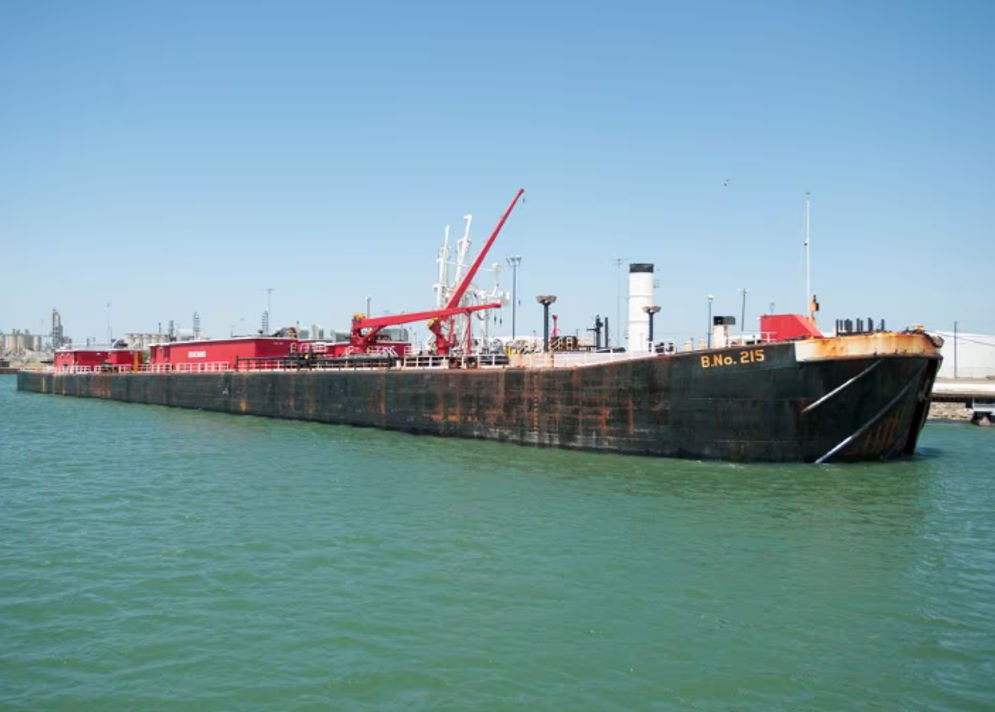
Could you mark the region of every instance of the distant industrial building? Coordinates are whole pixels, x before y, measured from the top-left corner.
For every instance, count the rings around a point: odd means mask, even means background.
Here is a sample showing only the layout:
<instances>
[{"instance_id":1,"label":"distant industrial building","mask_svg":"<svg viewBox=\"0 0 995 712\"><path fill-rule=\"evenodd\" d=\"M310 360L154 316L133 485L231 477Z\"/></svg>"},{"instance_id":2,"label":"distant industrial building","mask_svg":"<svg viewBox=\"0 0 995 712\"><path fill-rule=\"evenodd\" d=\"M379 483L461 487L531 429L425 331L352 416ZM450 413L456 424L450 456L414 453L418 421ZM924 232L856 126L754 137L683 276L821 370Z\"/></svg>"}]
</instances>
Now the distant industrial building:
<instances>
[{"instance_id":1,"label":"distant industrial building","mask_svg":"<svg viewBox=\"0 0 995 712\"><path fill-rule=\"evenodd\" d=\"M12 332L4 334L0 332L0 354L14 356L22 356L30 352L38 352L43 350L43 338L41 335L33 334L26 330L22 331L15 328Z\"/></svg>"},{"instance_id":2,"label":"distant industrial building","mask_svg":"<svg viewBox=\"0 0 995 712\"><path fill-rule=\"evenodd\" d=\"M995 336L973 333L941 331L937 333L945 340L941 350L944 360L937 375L942 378L961 378L984 379L995 378Z\"/></svg>"},{"instance_id":3,"label":"distant industrial building","mask_svg":"<svg viewBox=\"0 0 995 712\"><path fill-rule=\"evenodd\" d=\"M46 354L52 350L70 345L72 340L65 336L60 312L53 307L51 321L51 330L48 335L34 334L27 330L14 329L7 333L0 333L0 356L21 357L27 356L31 357L35 354Z\"/></svg>"},{"instance_id":4,"label":"distant industrial building","mask_svg":"<svg viewBox=\"0 0 995 712\"><path fill-rule=\"evenodd\" d=\"M52 327L50 336L51 340L52 349L58 349L63 346L65 341L63 328L60 314L57 309L53 308L52 311Z\"/></svg>"},{"instance_id":5,"label":"distant industrial building","mask_svg":"<svg viewBox=\"0 0 995 712\"><path fill-rule=\"evenodd\" d=\"M126 332L123 339L126 343L128 348L135 350L148 350L150 345L161 343L168 341L167 335L161 332Z\"/></svg>"}]
</instances>

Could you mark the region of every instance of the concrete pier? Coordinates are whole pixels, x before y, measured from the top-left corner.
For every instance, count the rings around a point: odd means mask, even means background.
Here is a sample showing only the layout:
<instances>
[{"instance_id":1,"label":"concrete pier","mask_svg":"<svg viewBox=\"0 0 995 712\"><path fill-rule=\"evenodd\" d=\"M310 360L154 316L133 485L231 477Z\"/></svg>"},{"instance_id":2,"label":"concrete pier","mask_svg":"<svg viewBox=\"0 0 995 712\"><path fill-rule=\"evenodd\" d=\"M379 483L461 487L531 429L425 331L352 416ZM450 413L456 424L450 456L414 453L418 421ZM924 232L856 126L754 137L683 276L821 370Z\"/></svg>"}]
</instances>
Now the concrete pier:
<instances>
[{"instance_id":1,"label":"concrete pier","mask_svg":"<svg viewBox=\"0 0 995 712\"><path fill-rule=\"evenodd\" d=\"M995 410L995 379L937 378L933 386L932 403L929 415L930 419L946 419L972 421L981 424L991 424Z\"/></svg>"}]
</instances>

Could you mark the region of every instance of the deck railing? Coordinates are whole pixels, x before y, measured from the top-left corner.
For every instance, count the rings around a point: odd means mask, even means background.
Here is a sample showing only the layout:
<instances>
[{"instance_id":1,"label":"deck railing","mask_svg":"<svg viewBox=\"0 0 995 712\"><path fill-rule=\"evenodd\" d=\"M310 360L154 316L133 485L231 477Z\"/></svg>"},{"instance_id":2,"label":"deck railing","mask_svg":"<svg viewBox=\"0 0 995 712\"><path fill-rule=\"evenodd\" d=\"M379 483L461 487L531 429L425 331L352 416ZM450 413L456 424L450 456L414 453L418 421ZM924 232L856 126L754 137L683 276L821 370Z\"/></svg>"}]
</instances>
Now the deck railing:
<instances>
[{"instance_id":1,"label":"deck railing","mask_svg":"<svg viewBox=\"0 0 995 712\"><path fill-rule=\"evenodd\" d=\"M280 371L293 372L334 369L340 370L398 368L403 369L455 369L519 367L532 368L569 368L670 356L674 354L705 349L705 339L694 342L689 339L682 341L665 339L657 343L655 352L593 351L507 354L503 353L478 354L471 356L445 356L434 354L409 354L399 358L357 355L356 356L302 361L295 353L294 358L283 357L242 359L233 364L226 361L198 363L146 363L136 370L142 374L250 372L261 371ZM55 374L132 373L136 371L131 365L77 366L47 367L44 371ZM724 347L730 348L771 342L771 334L756 332L743 334L730 334Z\"/></svg>"},{"instance_id":2,"label":"deck railing","mask_svg":"<svg viewBox=\"0 0 995 712\"><path fill-rule=\"evenodd\" d=\"M43 370L49 372L53 372L57 374L83 374L106 373L125 373L134 371L133 365L74 365L57 367L51 366Z\"/></svg>"},{"instance_id":3,"label":"deck railing","mask_svg":"<svg viewBox=\"0 0 995 712\"><path fill-rule=\"evenodd\" d=\"M179 363L174 365L173 372L182 373L204 373L223 372L231 370L230 364L226 361L221 362L185 363Z\"/></svg>"}]
</instances>

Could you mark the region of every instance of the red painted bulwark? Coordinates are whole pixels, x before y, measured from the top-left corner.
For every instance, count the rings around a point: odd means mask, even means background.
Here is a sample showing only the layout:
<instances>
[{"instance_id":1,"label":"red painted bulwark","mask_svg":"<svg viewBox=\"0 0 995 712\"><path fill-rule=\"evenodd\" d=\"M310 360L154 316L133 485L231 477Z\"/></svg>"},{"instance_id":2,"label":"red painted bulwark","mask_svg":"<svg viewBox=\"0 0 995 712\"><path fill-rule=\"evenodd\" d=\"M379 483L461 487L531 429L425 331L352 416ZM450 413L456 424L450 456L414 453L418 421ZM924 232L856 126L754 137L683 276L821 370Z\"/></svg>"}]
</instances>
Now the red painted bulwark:
<instances>
[{"instance_id":1,"label":"red painted bulwark","mask_svg":"<svg viewBox=\"0 0 995 712\"><path fill-rule=\"evenodd\" d=\"M778 341L801 338L821 338L822 334L818 330L815 325L802 315L792 314L765 315L761 315L761 331L765 339L772 341Z\"/></svg>"}]
</instances>

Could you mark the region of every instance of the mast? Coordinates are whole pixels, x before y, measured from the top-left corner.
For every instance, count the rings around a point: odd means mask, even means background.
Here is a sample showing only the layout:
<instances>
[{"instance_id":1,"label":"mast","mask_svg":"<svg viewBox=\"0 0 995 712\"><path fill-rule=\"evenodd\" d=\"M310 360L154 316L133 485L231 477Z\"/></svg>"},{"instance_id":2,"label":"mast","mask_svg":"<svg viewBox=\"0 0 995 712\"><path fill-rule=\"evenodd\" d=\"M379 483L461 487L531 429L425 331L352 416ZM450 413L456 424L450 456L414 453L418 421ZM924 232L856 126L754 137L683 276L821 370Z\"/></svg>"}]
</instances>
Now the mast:
<instances>
[{"instance_id":1,"label":"mast","mask_svg":"<svg viewBox=\"0 0 995 712\"><path fill-rule=\"evenodd\" d=\"M450 226L446 224L443 244L439 251L437 262L439 266L437 282L434 286L436 294L436 309L441 308L445 302L446 298L446 290L448 286L448 277L450 250L449 245L449 240Z\"/></svg>"},{"instance_id":2,"label":"mast","mask_svg":"<svg viewBox=\"0 0 995 712\"><path fill-rule=\"evenodd\" d=\"M465 227L463 237L457 243L455 274L453 281L454 285L459 283L464 276L464 272L467 267L467 256L471 242L470 237L470 231L472 220L472 215L468 214L463 216L465 223Z\"/></svg>"},{"instance_id":3,"label":"mast","mask_svg":"<svg viewBox=\"0 0 995 712\"><path fill-rule=\"evenodd\" d=\"M810 193L806 191L805 198L805 260L806 282L806 296L805 307L810 321L814 321L814 314L812 306L811 278L810 269Z\"/></svg>"}]
</instances>

